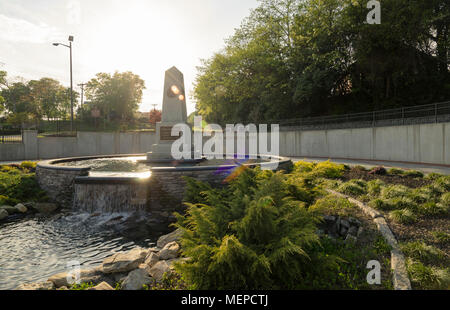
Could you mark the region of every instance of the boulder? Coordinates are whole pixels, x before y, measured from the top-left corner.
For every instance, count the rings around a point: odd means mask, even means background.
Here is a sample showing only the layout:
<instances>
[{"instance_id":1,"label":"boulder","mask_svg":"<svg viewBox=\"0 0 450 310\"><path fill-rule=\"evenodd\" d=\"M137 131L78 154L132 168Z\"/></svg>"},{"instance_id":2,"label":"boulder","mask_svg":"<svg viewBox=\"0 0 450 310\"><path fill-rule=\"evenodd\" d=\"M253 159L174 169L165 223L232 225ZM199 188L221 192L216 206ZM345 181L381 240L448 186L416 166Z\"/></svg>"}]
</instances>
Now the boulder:
<instances>
[{"instance_id":1,"label":"boulder","mask_svg":"<svg viewBox=\"0 0 450 310\"><path fill-rule=\"evenodd\" d=\"M58 208L58 206L56 204L52 203L37 203L32 206L34 210L36 210L38 213L47 214L51 213L57 210Z\"/></svg>"},{"instance_id":2,"label":"boulder","mask_svg":"<svg viewBox=\"0 0 450 310\"><path fill-rule=\"evenodd\" d=\"M0 221L7 218L9 215L9 214L6 210L2 209L0 209Z\"/></svg>"},{"instance_id":3,"label":"boulder","mask_svg":"<svg viewBox=\"0 0 450 310\"><path fill-rule=\"evenodd\" d=\"M168 260L170 259L177 258L179 255L180 246L176 242L173 242L166 244L162 250L160 251L158 255L160 260Z\"/></svg>"},{"instance_id":4,"label":"boulder","mask_svg":"<svg viewBox=\"0 0 450 310\"><path fill-rule=\"evenodd\" d=\"M146 257L144 263L150 267L152 267L159 261L159 257L157 253L151 252L149 252Z\"/></svg>"},{"instance_id":5,"label":"boulder","mask_svg":"<svg viewBox=\"0 0 450 310\"><path fill-rule=\"evenodd\" d=\"M20 203L16 205L15 208L18 212L23 214L28 212L28 208L22 204Z\"/></svg>"},{"instance_id":6,"label":"boulder","mask_svg":"<svg viewBox=\"0 0 450 310\"><path fill-rule=\"evenodd\" d=\"M175 241L179 241L182 235L182 230L180 229L178 229L168 234L160 237L157 242L157 247L160 248L164 248L167 244Z\"/></svg>"},{"instance_id":7,"label":"boulder","mask_svg":"<svg viewBox=\"0 0 450 310\"><path fill-rule=\"evenodd\" d=\"M132 271L131 271L123 282L122 285L122 290L139 290L143 289L143 286L152 283L152 279L149 277L148 272L143 269L137 269Z\"/></svg>"},{"instance_id":8,"label":"boulder","mask_svg":"<svg viewBox=\"0 0 450 310\"><path fill-rule=\"evenodd\" d=\"M103 279L103 274L100 268L97 268L84 270L80 270L79 281L81 283L100 283ZM62 272L64 273L55 274L47 280L54 284L56 288L65 287L63 286L69 287L73 285L76 280L75 275L72 273Z\"/></svg>"},{"instance_id":9,"label":"boulder","mask_svg":"<svg viewBox=\"0 0 450 310\"><path fill-rule=\"evenodd\" d=\"M6 205L0 207L0 210L3 210L7 212L9 216L10 215L11 215L19 213L17 209L14 207Z\"/></svg>"},{"instance_id":10,"label":"boulder","mask_svg":"<svg viewBox=\"0 0 450 310\"><path fill-rule=\"evenodd\" d=\"M171 269L169 265L166 261L159 261L151 268L149 274L150 272L151 277L158 282L162 281L164 274L168 272L171 272Z\"/></svg>"},{"instance_id":11,"label":"boulder","mask_svg":"<svg viewBox=\"0 0 450 310\"><path fill-rule=\"evenodd\" d=\"M102 271L107 274L127 272L135 269L139 267L144 261L147 254L147 251L141 248L137 248L125 253L117 253L110 257L106 258L103 262L102 267Z\"/></svg>"},{"instance_id":12,"label":"boulder","mask_svg":"<svg viewBox=\"0 0 450 310\"><path fill-rule=\"evenodd\" d=\"M20 285L16 288L13 290L54 290L55 288L54 284L52 282L48 281L46 282L36 283L22 284Z\"/></svg>"},{"instance_id":13,"label":"boulder","mask_svg":"<svg viewBox=\"0 0 450 310\"><path fill-rule=\"evenodd\" d=\"M101 283L94 287L87 289L90 290L114 290L114 288L110 286L107 282L101 282Z\"/></svg>"}]
</instances>

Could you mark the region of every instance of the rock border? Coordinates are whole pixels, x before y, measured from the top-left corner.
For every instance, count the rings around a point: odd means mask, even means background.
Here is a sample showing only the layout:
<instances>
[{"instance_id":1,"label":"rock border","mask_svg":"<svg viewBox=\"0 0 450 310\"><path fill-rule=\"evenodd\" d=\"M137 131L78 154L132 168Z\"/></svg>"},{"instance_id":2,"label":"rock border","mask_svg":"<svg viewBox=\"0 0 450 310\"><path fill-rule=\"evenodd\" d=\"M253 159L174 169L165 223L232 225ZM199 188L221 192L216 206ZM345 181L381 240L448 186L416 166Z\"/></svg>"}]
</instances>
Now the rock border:
<instances>
[{"instance_id":1,"label":"rock border","mask_svg":"<svg viewBox=\"0 0 450 310\"><path fill-rule=\"evenodd\" d=\"M393 272L393 279L392 279L395 290L412 290L410 281L406 267L405 259L396 239L385 219L382 214L361 202L349 196L330 189L326 189L327 192L336 196L347 199L350 202L356 205L366 214L372 218L380 232L391 247L391 268Z\"/></svg>"}]
</instances>

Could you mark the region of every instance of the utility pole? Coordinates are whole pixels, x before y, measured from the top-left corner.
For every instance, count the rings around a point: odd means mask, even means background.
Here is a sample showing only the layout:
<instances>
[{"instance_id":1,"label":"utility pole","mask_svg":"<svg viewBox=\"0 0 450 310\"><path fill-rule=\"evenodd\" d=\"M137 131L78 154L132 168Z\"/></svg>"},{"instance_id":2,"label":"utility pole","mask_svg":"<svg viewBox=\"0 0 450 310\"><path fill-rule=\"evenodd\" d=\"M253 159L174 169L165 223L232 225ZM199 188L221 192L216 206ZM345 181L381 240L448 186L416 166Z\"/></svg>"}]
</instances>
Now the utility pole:
<instances>
[{"instance_id":1,"label":"utility pole","mask_svg":"<svg viewBox=\"0 0 450 310\"><path fill-rule=\"evenodd\" d=\"M77 85L81 87L81 106L83 106L84 102L84 87L88 84L84 83L79 84Z\"/></svg>"},{"instance_id":2,"label":"utility pole","mask_svg":"<svg viewBox=\"0 0 450 310\"><path fill-rule=\"evenodd\" d=\"M157 108L158 104L152 104L152 107L153 105L155 112L156 110L156 106Z\"/></svg>"}]
</instances>

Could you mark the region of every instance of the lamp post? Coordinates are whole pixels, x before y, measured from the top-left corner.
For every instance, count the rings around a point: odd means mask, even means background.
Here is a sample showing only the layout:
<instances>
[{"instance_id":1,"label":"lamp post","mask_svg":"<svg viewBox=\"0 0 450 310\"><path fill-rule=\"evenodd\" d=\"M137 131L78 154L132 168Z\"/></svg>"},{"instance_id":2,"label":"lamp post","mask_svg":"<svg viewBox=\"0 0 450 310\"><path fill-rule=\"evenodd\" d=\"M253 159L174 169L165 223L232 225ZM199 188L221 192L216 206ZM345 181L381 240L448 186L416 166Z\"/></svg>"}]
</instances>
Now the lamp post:
<instances>
[{"instance_id":1,"label":"lamp post","mask_svg":"<svg viewBox=\"0 0 450 310\"><path fill-rule=\"evenodd\" d=\"M54 46L58 46L61 45L66 47L70 49L70 86L71 106L71 123L70 128L72 133L73 131L73 123L74 119L73 106L74 105L73 98L73 78L72 59L72 42L74 41L74 37L73 36L69 36L68 41L69 41L69 45L68 45L61 43L53 43Z\"/></svg>"}]
</instances>

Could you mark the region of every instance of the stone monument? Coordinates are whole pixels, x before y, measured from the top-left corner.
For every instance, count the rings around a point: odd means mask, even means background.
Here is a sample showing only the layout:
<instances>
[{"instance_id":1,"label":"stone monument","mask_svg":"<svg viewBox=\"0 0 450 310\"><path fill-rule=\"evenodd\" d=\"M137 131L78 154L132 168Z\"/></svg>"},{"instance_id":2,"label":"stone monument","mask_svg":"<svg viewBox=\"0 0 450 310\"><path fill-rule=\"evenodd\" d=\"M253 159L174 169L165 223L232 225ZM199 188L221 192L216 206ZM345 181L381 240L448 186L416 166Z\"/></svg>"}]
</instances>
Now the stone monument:
<instances>
[{"instance_id":1,"label":"stone monument","mask_svg":"<svg viewBox=\"0 0 450 310\"><path fill-rule=\"evenodd\" d=\"M163 99L162 116L161 122L156 124L156 132L158 143L152 146L152 152L147 154L147 162L161 162L174 160L173 159L171 152L172 143L180 137L170 135L173 127L178 124L187 123L187 116L186 101L183 75L175 66L165 72L165 78Z\"/></svg>"}]
</instances>

